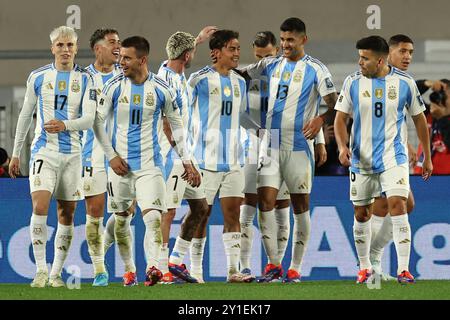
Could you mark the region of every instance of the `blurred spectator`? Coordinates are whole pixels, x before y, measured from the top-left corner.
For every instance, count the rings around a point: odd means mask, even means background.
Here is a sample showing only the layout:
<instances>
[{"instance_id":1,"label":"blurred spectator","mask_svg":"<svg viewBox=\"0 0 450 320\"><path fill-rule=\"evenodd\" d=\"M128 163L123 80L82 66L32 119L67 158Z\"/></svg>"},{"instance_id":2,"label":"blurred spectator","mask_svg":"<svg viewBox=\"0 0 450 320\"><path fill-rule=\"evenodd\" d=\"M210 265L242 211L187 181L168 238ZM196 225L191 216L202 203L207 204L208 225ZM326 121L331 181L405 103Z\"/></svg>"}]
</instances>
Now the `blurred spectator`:
<instances>
[{"instance_id":1,"label":"blurred spectator","mask_svg":"<svg viewBox=\"0 0 450 320\"><path fill-rule=\"evenodd\" d=\"M10 159L5 149L1 148L0 149L0 178L10 177L8 173L8 168L10 160Z\"/></svg>"},{"instance_id":2,"label":"blurred spectator","mask_svg":"<svg viewBox=\"0 0 450 320\"><path fill-rule=\"evenodd\" d=\"M430 132L431 147L433 167L433 174L450 174L450 91L450 81L446 79L429 83L428 87L434 91L430 94L430 103L427 107L426 113L428 125ZM423 157L421 144L418 148L419 161L414 169L414 174L420 174L421 170L421 161ZM421 84L418 80L418 86Z\"/></svg>"}]
</instances>

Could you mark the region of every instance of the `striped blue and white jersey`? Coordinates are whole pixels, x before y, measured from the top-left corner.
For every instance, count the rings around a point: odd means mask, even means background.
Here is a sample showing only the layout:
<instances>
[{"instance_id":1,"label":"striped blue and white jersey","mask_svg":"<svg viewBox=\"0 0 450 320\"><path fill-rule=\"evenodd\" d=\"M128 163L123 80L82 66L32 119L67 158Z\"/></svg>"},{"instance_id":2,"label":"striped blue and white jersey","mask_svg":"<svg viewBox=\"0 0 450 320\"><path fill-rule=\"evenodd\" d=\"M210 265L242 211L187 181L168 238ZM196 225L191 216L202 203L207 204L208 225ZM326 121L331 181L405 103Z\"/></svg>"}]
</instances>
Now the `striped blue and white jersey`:
<instances>
[{"instance_id":1,"label":"striped blue and white jersey","mask_svg":"<svg viewBox=\"0 0 450 320\"><path fill-rule=\"evenodd\" d=\"M411 116L418 115L426 109L414 80L409 75L392 66L390 72L385 78L367 78L359 71L347 77L335 107L337 110L353 116L353 123L351 135L351 147L352 155L350 171L365 174L379 173L408 161L406 138L402 131L404 130L405 112L409 112Z\"/></svg>"},{"instance_id":2,"label":"striped blue and white jersey","mask_svg":"<svg viewBox=\"0 0 450 320\"><path fill-rule=\"evenodd\" d=\"M164 61L161 65L158 72L158 76L164 80L174 91L176 95L176 101L183 123L183 127L185 131L185 136L187 140L186 145L189 151L192 144L191 127L192 113L192 109L189 105L192 99L192 90L187 84L186 78L184 74L180 74L167 67L167 61ZM159 136L162 154L166 157L172 147L163 131L161 125L159 132Z\"/></svg>"},{"instance_id":3,"label":"striped blue and white jersey","mask_svg":"<svg viewBox=\"0 0 450 320\"><path fill-rule=\"evenodd\" d=\"M207 170L225 172L238 169L244 164L244 159L243 146L241 142L240 113L245 112L247 104L247 93L245 80L235 72L231 71L228 76L223 76L211 67L208 66L191 75L188 81L189 86L194 90L192 92L193 100L192 104L193 112L197 113L199 120L198 139L195 143L195 147L194 155L199 164L200 168Z\"/></svg>"},{"instance_id":4,"label":"striped blue and white jersey","mask_svg":"<svg viewBox=\"0 0 450 320\"><path fill-rule=\"evenodd\" d=\"M103 151L98 141L95 137L94 132L92 128L89 128L83 138L82 166L86 167L105 168L105 156ZM109 73L103 73L99 71L92 64L85 68L92 76L94 81L94 86L97 91L97 95L100 96L104 85L108 80L122 72L120 66L116 64L113 71Z\"/></svg>"},{"instance_id":5,"label":"striped blue and white jersey","mask_svg":"<svg viewBox=\"0 0 450 320\"><path fill-rule=\"evenodd\" d=\"M176 130L182 131L182 122L176 102L175 94L165 81L150 72L147 79L143 84L133 84L130 79L121 74L114 77L105 84L100 98L94 127L95 133L109 161L118 155L127 162L130 171L145 170L158 167L164 172L158 137L158 129L161 119L161 111L165 114L171 125ZM111 141L101 126L110 112L112 112L112 126ZM187 158L185 151L184 136L180 136L176 141L180 155L183 160Z\"/></svg>"},{"instance_id":6,"label":"striped blue and white jersey","mask_svg":"<svg viewBox=\"0 0 450 320\"><path fill-rule=\"evenodd\" d=\"M19 156L27 133L31 124L33 114L36 110L36 122L35 135L31 147L31 159L42 148L66 154L74 154L81 153L81 147L83 131L91 127L94 119L97 105L97 96L91 75L77 65L70 71L58 71L53 63L34 70L30 75L27 81L27 87L23 106L18 121L13 156ZM50 134L45 131L44 124L53 119L64 121L66 130L56 134Z\"/></svg>"},{"instance_id":7,"label":"striped blue and white jersey","mask_svg":"<svg viewBox=\"0 0 450 320\"><path fill-rule=\"evenodd\" d=\"M295 62L289 61L283 57L271 57L265 58L255 64L249 65L243 69L253 79L268 79L268 106L265 127L271 132L272 138L271 148L276 148L277 141L281 150L294 151L308 150L313 141L307 141L304 136L302 130L307 122L318 115L320 101L322 97L336 92L331 75L326 66L316 59L306 55L300 60ZM273 140L275 136L280 137L274 142Z\"/></svg>"}]
</instances>

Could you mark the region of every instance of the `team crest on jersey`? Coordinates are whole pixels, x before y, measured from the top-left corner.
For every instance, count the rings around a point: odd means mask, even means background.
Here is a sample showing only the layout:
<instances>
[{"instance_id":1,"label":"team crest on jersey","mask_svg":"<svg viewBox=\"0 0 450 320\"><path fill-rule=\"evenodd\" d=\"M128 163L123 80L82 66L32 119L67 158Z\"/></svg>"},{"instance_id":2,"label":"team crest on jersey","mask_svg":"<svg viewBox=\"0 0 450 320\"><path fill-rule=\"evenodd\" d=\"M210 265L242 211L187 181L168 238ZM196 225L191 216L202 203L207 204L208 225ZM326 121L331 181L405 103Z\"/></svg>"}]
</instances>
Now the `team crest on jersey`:
<instances>
[{"instance_id":1,"label":"team crest on jersey","mask_svg":"<svg viewBox=\"0 0 450 320\"><path fill-rule=\"evenodd\" d=\"M301 70L297 70L294 74L293 81L296 82L301 82L303 77L302 71Z\"/></svg>"},{"instance_id":2,"label":"team crest on jersey","mask_svg":"<svg viewBox=\"0 0 450 320\"><path fill-rule=\"evenodd\" d=\"M239 87L238 85L234 85L234 96L237 98L241 97L240 96L240 92Z\"/></svg>"},{"instance_id":3,"label":"team crest on jersey","mask_svg":"<svg viewBox=\"0 0 450 320\"><path fill-rule=\"evenodd\" d=\"M155 101L154 96L152 92L148 92L146 96L146 100L145 101L147 106L153 106Z\"/></svg>"},{"instance_id":4,"label":"team crest on jersey","mask_svg":"<svg viewBox=\"0 0 450 320\"><path fill-rule=\"evenodd\" d=\"M58 84L59 91L64 91L66 88L66 82L64 81L59 81Z\"/></svg>"},{"instance_id":5,"label":"team crest on jersey","mask_svg":"<svg viewBox=\"0 0 450 320\"><path fill-rule=\"evenodd\" d=\"M378 99L382 99L383 95L383 89L379 88L375 89L375 97Z\"/></svg>"},{"instance_id":6,"label":"team crest on jersey","mask_svg":"<svg viewBox=\"0 0 450 320\"><path fill-rule=\"evenodd\" d=\"M226 97L229 97L231 94L231 88L229 86L225 86L223 92Z\"/></svg>"},{"instance_id":7,"label":"team crest on jersey","mask_svg":"<svg viewBox=\"0 0 450 320\"><path fill-rule=\"evenodd\" d=\"M177 194L175 193L173 193L173 203L178 203L179 199Z\"/></svg>"},{"instance_id":8,"label":"team crest on jersey","mask_svg":"<svg viewBox=\"0 0 450 320\"><path fill-rule=\"evenodd\" d=\"M79 92L80 90L80 85L78 80L73 80L71 87L71 91L75 93Z\"/></svg>"},{"instance_id":9,"label":"team crest on jersey","mask_svg":"<svg viewBox=\"0 0 450 320\"><path fill-rule=\"evenodd\" d=\"M395 100L397 97L397 93L396 88L395 86L391 86L390 88L389 86L388 93L388 98L391 100Z\"/></svg>"},{"instance_id":10,"label":"team crest on jersey","mask_svg":"<svg viewBox=\"0 0 450 320\"><path fill-rule=\"evenodd\" d=\"M37 177L39 176L35 177L34 182L34 186L37 187L41 185L41 181L39 177Z\"/></svg>"},{"instance_id":11,"label":"team crest on jersey","mask_svg":"<svg viewBox=\"0 0 450 320\"><path fill-rule=\"evenodd\" d=\"M141 101L141 96L139 94L135 94L134 96L133 94L133 102L135 105L139 105Z\"/></svg>"},{"instance_id":12,"label":"team crest on jersey","mask_svg":"<svg viewBox=\"0 0 450 320\"><path fill-rule=\"evenodd\" d=\"M90 184L89 183L85 183L84 186L84 191L85 191L89 192L91 188L90 189Z\"/></svg>"},{"instance_id":13,"label":"team crest on jersey","mask_svg":"<svg viewBox=\"0 0 450 320\"><path fill-rule=\"evenodd\" d=\"M112 209L118 209L118 207L116 203L112 200L111 199L110 204Z\"/></svg>"},{"instance_id":14,"label":"team crest on jersey","mask_svg":"<svg viewBox=\"0 0 450 320\"><path fill-rule=\"evenodd\" d=\"M291 73L287 71L285 71L282 76L282 80L286 82L290 79L291 75Z\"/></svg>"},{"instance_id":15,"label":"team crest on jersey","mask_svg":"<svg viewBox=\"0 0 450 320\"><path fill-rule=\"evenodd\" d=\"M355 186L352 186L351 191L352 196L357 196L357 191Z\"/></svg>"}]
</instances>

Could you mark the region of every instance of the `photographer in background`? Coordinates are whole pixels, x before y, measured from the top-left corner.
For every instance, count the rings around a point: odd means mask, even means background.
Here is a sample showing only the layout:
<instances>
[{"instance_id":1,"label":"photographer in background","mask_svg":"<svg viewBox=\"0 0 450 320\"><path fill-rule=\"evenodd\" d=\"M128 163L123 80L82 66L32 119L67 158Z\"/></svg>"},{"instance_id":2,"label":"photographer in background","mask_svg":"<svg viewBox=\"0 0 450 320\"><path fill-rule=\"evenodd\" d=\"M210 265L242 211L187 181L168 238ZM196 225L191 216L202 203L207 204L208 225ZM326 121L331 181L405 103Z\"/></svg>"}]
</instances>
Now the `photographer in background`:
<instances>
[{"instance_id":1,"label":"photographer in background","mask_svg":"<svg viewBox=\"0 0 450 320\"><path fill-rule=\"evenodd\" d=\"M419 90L422 92L423 88L426 87L433 90L429 97L430 103L427 107L426 115L430 133L432 160L434 168L433 173L436 174L450 174L450 90L450 80L446 79L443 79L439 81L432 81L426 80L418 81ZM418 148L419 161L414 169L414 173L417 174L421 172L421 166L423 158L422 147L420 144ZM424 87L420 87L422 84Z\"/></svg>"}]
</instances>

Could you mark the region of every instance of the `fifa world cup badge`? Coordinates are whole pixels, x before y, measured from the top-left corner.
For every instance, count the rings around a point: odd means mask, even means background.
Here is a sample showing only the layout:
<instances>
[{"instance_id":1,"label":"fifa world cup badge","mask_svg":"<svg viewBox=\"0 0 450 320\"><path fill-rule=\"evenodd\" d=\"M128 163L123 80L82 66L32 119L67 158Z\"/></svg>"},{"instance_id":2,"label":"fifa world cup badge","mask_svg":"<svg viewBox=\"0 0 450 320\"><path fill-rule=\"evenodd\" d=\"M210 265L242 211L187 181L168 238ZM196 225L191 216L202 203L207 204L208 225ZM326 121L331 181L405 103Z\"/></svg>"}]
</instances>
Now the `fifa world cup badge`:
<instances>
[{"instance_id":1,"label":"fifa world cup badge","mask_svg":"<svg viewBox=\"0 0 450 320\"><path fill-rule=\"evenodd\" d=\"M224 91L224 95L227 97L229 97L231 94L231 90L229 86L225 86L224 90L222 91Z\"/></svg>"},{"instance_id":2,"label":"fifa world cup badge","mask_svg":"<svg viewBox=\"0 0 450 320\"><path fill-rule=\"evenodd\" d=\"M64 91L66 88L66 82L64 81L59 81L58 83L58 87L59 91Z\"/></svg>"},{"instance_id":3,"label":"fifa world cup badge","mask_svg":"<svg viewBox=\"0 0 450 320\"><path fill-rule=\"evenodd\" d=\"M379 88L375 89L375 95L377 99L382 99L383 95L383 89Z\"/></svg>"},{"instance_id":4,"label":"fifa world cup badge","mask_svg":"<svg viewBox=\"0 0 450 320\"><path fill-rule=\"evenodd\" d=\"M141 96L137 94L133 95L133 102L135 105L139 105L141 101Z\"/></svg>"},{"instance_id":5,"label":"fifa world cup badge","mask_svg":"<svg viewBox=\"0 0 450 320\"><path fill-rule=\"evenodd\" d=\"M291 74L291 73L287 71L285 72L284 72L282 77L283 81L287 82L290 78Z\"/></svg>"}]
</instances>

